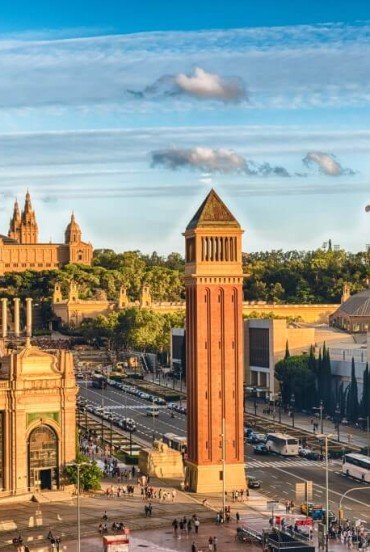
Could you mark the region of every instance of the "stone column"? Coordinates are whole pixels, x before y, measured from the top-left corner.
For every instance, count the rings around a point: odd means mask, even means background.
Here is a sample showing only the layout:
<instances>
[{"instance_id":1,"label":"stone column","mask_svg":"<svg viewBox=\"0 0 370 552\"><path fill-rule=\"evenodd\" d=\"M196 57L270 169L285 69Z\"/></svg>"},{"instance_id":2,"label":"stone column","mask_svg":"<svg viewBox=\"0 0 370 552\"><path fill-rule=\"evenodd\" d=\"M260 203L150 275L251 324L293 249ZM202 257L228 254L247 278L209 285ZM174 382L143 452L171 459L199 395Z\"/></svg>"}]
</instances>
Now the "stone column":
<instances>
[{"instance_id":1,"label":"stone column","mask_svg":"<svg viewBox=\"0 0 370 552\"><path fill-rule=\"evenodd\" d=\"M13 299L14 303L14 336L18 338L20 334L20 300L19 298L15 298Z\"/></svg>"},{"instance_id":2,"label":"stone column","mask_svg":"<svg viewBox=\"0 0 370 552\"><path fill-rule=\"evenodd\" d=\"M26 298L26 336L30 338L32 335L32 298Z\"/></svg>"},{"instance_id":3,"label":"stone column","mask_svg":"<svg viewBox=\"0 0 370 552\"><path fill-rule=\"evenodd\" d=\"M6 338L7 336L7 300L6 298L2 298L1 300L2 306L2 338Z\"/></svg>"}]
</instances>

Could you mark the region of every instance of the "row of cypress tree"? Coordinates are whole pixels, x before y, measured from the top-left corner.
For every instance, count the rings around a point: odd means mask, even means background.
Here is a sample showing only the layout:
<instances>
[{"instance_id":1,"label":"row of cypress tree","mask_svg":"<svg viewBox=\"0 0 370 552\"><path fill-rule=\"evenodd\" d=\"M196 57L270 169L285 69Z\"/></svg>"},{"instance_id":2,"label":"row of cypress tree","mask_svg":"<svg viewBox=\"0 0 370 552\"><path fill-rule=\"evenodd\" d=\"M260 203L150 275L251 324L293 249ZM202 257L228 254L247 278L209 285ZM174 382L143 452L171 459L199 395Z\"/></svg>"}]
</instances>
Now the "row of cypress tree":
<instances>
[{"instance_id":1,"label":"row of cypress tree","mask_svg":"<svg viewBox=\"0 0 370 552\"><path fill-rule=\"evenodd\" d=\"M290 356L288 342L286 346L285 358L277 363L275 374L281 385L282 399L284 404L288 406L292 393L295 397L295 405L297 409L308 409L319 406L322 400L324 414L339 418L346 418L353 423L362 418L370 417L370 378L368 365L366 365L363 376L363 390L361 400L359 400L358 385L355 370L355 363L352 357L351 376L350 383L346 385L342 382L337 388L333 390L330 353L325 343L317 358L312 346L308 355Z\"/></svg>"}]
</instances>

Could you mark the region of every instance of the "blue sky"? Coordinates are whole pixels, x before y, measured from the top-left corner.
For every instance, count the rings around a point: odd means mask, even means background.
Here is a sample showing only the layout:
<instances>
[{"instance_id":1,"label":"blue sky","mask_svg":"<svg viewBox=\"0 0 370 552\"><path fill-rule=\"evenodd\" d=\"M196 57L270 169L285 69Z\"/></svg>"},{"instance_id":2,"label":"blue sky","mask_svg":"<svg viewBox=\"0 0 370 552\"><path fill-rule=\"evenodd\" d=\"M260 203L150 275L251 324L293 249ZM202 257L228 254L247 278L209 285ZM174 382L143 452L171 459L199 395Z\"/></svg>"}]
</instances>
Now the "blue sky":
<instances>
[{"instance_id":1,"label":"blue sky","mask_svg":"<svg viewBox=\"0 0 370 552\"><path fill-rule=\"evenodd\" d=\"M1 233L6 233L14 195L22 199L27 187L32 193L42 240L60 240L72 209L83 227L84 237L98 247L111 247L117 250L135 249L165 253L183 249L181 233L205 194L213 185L245 227L244 250L314 248L331 238L334 243L353 250L363 249L370 240L370 219L364 208L370 201L370 78L369 9L366 2L307 2L291 1L249 3L245 1L169 2L147 0L132 6L125 2L90 2L88 11L85 2L4 2L0 24L0 184L2 211Z\"/></svg>"}]
</instances>

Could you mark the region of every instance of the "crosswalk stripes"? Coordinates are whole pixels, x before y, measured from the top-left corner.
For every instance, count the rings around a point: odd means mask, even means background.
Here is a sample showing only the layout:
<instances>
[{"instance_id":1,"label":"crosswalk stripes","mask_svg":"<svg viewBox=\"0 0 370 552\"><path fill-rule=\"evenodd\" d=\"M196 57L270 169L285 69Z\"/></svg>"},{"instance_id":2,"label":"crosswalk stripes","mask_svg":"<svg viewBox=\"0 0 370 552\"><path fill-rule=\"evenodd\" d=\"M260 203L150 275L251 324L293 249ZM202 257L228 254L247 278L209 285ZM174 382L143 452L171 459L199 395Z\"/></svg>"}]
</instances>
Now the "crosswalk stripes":
<instances>
[{"instance_id":1,"label":"crosswalk stripes","mask_svg":"<svg viewBox=\"0 0 370 552\"><path fill-rule=\"evenodd\" d=\"M324 461L307 460L302 458L296 459L287 459L279 459L271 461L265 461L253 460L246 463L246 468L263 468L267 469L274 468L303 467L316 467L320 468L324 467L325 463ZM339 462L330 461L330 465Z\"/></svg>"}]
</instances>

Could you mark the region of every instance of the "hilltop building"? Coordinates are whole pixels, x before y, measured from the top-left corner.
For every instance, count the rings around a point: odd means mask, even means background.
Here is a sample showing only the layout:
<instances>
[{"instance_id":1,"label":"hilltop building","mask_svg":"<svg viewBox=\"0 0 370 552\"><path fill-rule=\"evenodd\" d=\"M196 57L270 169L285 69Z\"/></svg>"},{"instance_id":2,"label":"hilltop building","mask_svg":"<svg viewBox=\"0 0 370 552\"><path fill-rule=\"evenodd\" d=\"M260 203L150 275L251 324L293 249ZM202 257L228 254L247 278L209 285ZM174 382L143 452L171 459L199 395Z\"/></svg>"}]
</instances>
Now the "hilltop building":
<instances>
[{"instance_id":1,"label":"hilltop building","mask_svg":"<svg viewBox=\"0 0 370 552\"><path fill-rule=\"evenodd\" d=\"M79 263L91 266L93 249L90 243L83 242L81 230L73 214L65 232L65 242L60 244L38 242L39 230L34 209L32 205L30 193L27 191L24 207L21 212L17 199L14 205L13 215L10 221L8 236L0 235L0 275L9 272L23 272L27 270L33 270L37 271L57 269L69 263Z\"/></svg>"}]
</instances>

